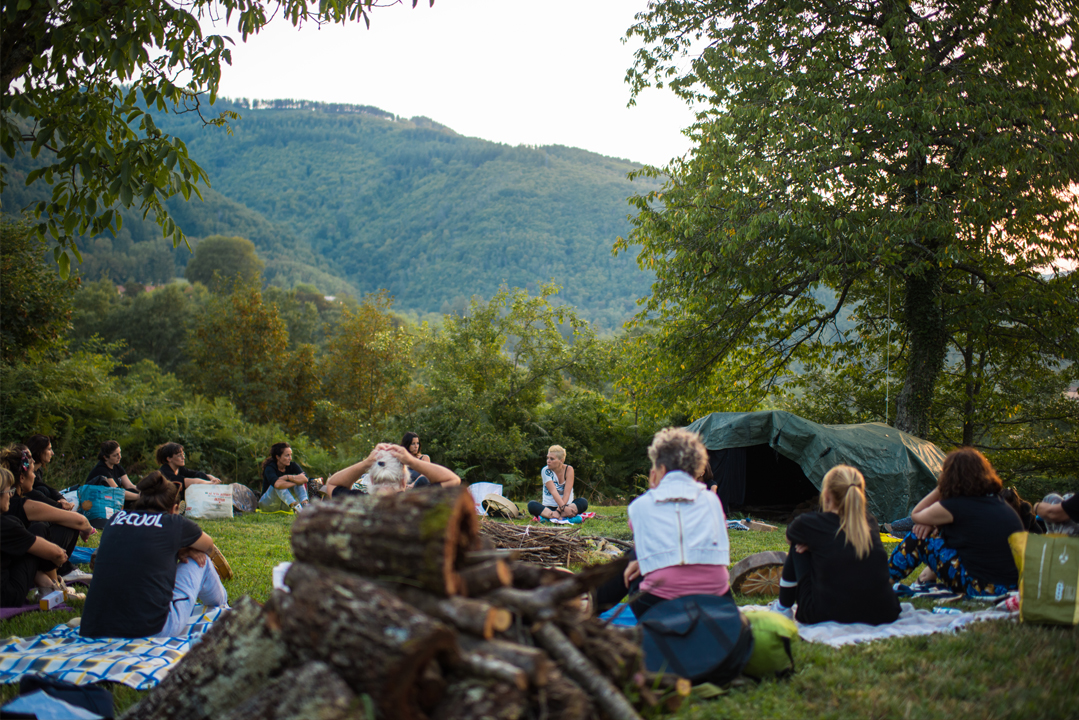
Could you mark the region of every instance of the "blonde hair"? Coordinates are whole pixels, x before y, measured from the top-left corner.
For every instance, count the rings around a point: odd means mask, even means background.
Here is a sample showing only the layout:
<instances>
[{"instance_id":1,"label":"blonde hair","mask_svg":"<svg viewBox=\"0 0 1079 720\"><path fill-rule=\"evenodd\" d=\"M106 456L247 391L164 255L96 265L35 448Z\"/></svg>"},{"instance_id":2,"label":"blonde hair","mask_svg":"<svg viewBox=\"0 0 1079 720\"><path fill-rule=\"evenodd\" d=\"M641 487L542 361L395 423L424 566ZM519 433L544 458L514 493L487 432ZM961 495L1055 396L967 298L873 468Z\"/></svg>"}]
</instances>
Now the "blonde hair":
<instances>
[{"instance_id":1,"label":"blonde hair","mask_svg":"<svg viewBox=\"0 0 1079 720\"><path fill-rule=\"evenodd\" d=\"M386 489L403 490L405 486L404 473L404 466L398 459L388 452L382 452L376 455L376 460L369 472L369 482L373 489Z\"/></svg>"},{"instance_id":2,"label":"blonde hair","mask_svg":"<svg viewBox=\"0 0 1079 720\"><path fill-rule=\"evenodd\" d=\"M707 463L707 452L699 435L683 428L665 428L656 433L648 450L648 455L654 468L663 465L668 472L680 470L685 472L695 479L701 476Z\"/></svg>"},{"instance_id":3,"label":"blonde hair","mask_svg":"<svg viewBox=\"0 0 1079 720\"><path fill-rule=\"evenodd\" d=\"M845 533L846 543L853 546L858 559L866 558L872 547L872 540L866 514L865 480L862 474L855 468L844 465L836 465L825 475L822 485L822 497L827 496L830 500L830 506L840 517L840 531Z\"/></svg>"},{"instance_id":4,"label":"blonde hair","mask_svg":"<svg viewBox=\"0 0 1079 720\"><path fill-rule=\"evenodd\" d=\"M5 467L0 467L0 491L4 491L15 485L14 475Z\"/></svg>"},{"instance_id":5,"label":"blonde hair","mask_svg":"<svg viewBox=\"0 0 1079 720\"><path fill-rule=\"evenodd\" d=\"M558 445L553 445L549 447L547 452L556 456L560 460L564 462L566 458L566 451L562 446Z\"/></svg>"}]
</instances>

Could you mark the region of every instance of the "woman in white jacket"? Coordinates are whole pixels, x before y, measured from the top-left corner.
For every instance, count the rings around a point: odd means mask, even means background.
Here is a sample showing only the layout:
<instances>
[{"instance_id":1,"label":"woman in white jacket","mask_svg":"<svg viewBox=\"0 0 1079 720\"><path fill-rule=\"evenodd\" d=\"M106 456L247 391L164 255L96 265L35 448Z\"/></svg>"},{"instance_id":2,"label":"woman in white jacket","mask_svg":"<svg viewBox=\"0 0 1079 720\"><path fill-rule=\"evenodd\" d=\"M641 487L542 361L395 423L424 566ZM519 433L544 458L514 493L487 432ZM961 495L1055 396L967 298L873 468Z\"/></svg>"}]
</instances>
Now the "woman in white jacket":
<instances>
[{"instance_id":1,"label":"woman in white jacket","mask_svg":"<svg viewBox=\"0 0 1079 720\"><path fill-rule=\"evenodd\" d=\"M597 610L612 603L613 594L624 595L628 587L633 613L639 618L651 607L663 601L693 594L726 595L729 591L728 567L730 554L725 515L718 497L695 479L700 476L707 460L707 452L697 434L678 428L668 428L656 433L648 452L652 465L649 475L649 490L631 503L628 510L630 526L634 533L635 552L623 576L623 587L603 586L597 594Z\"/></svg>"}]
</instances>

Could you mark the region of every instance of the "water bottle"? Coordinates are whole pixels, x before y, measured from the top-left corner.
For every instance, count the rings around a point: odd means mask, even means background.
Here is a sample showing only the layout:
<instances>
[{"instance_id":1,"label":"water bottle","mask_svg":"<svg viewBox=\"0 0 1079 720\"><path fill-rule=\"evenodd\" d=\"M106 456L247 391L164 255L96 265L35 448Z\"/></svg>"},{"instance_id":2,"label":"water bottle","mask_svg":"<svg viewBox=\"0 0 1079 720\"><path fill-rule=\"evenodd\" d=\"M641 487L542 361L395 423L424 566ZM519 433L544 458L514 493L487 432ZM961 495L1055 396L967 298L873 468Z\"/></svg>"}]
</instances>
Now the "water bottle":
<instances>
[{"instance_id":1,"label":"water bottle","mask_svg":"<svg viewBox=\"0 0 1079 720\"><path fill-rule=\"evenodd\" d=\"M939 606L932 608L931 612L935 614L960 615L964 612L956 608L948 607Z\"/></svg>"}]
</instances>

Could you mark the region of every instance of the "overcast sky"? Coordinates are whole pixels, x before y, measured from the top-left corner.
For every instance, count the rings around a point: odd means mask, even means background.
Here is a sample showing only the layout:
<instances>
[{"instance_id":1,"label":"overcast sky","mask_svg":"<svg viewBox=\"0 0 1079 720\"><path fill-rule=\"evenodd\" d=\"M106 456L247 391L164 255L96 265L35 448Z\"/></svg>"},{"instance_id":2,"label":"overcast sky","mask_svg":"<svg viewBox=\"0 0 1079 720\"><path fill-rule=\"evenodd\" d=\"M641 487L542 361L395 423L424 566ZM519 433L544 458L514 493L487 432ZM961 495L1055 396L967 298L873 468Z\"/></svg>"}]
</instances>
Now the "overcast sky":
<instances>
[{"instance_id":1,"label":"overcast sky","mask_svg":"<svg viewBox=\"0 0 1079 720\"><path fill-rule=\"evenodd\" d=\"M687 151L690 145L681 131L693 121L689 109L668 90L650 90L628 109L629 90L623 78L632 61L633 48L620 42L636 13L644 9L646 0L580 0L557 3L516 2L512 0L437 0L432 8L423 0L413 9L407 4L373 9L370 31L360 24L295 29L285 20L276 17L262 33L242 44L234 32L233 64L223 70L219 94L233 98L287 98L372 105L402 117L424 115L465 135L515 145L561 144L659 166Z\"/></svg>"}]
</instances>

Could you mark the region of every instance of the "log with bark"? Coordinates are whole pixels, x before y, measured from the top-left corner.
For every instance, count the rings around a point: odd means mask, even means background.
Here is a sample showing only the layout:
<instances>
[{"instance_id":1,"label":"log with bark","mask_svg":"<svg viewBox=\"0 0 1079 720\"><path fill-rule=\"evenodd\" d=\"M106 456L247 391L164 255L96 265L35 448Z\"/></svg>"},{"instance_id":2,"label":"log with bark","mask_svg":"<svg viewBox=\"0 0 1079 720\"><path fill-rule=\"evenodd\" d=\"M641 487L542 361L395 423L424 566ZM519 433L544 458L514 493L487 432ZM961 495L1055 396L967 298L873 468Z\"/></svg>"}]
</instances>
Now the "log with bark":
<instances>
[{"instance_id":1,"label":"log with bark","mask_svg":"<svg viewBox=\"0 0 1079 720\"><path fill-rule=\"evenodd\" d=\"M310 662L298 668L291 669L269 683L258 693L223 717L222 720L248 720L255 718L262 720L375 720L366 716L355 694L327 665L319 662Z\"/></svg>"},{"instance_id":2,"label":"log with bark","mask_svg":"<svg viewBox=\"0 0 1079 720\"><path fill-rule=\"evenodd\" d=\"M459 488L430 488L420 492L407 492L385 495L351 496L339 501L318 503L297 517L292 526L292 547L297 561L337 568L376 579L407 583L440 595L455 595L461 592L461 581L457 570L468 550L478 549L478 524L473 501L467 489Z\"/></svg>"}]
</instances>

